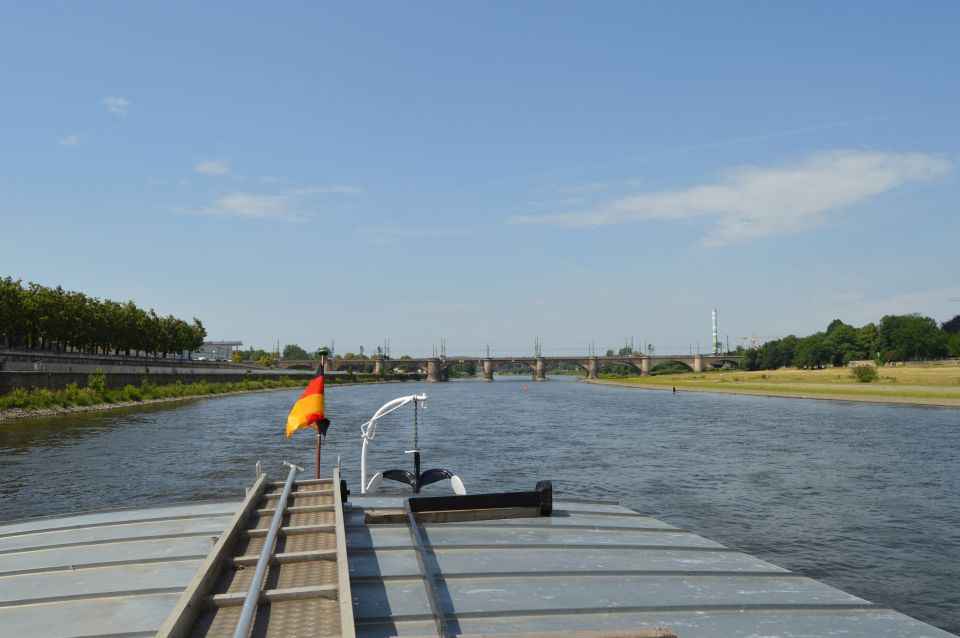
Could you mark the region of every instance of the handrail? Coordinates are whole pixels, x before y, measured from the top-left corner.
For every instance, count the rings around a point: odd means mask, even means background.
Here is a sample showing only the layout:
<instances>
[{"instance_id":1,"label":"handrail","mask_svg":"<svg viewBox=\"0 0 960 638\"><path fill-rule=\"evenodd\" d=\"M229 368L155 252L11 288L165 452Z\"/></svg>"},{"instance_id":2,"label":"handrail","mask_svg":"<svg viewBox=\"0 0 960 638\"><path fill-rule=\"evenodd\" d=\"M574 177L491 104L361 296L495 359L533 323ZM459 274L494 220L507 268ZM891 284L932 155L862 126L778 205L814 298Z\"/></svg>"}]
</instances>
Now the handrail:
<instances>
[{"instance_id":1,"label":"handrail","mask_svg":"<svg viewBox=\"0 0 960 638\"><path fill-rule=\"evenodd\" d=\"M265 540L263 549L257 563L255 572L244 601L240 617L232 638L247 638L249 635L255 611L259 602L262 582L270 562L270 558L284 513L286 509L293 481L297 472L303 472L302 468L285 461L282 465L291 468L287 478Z\"/></svg>"}]
</instances>

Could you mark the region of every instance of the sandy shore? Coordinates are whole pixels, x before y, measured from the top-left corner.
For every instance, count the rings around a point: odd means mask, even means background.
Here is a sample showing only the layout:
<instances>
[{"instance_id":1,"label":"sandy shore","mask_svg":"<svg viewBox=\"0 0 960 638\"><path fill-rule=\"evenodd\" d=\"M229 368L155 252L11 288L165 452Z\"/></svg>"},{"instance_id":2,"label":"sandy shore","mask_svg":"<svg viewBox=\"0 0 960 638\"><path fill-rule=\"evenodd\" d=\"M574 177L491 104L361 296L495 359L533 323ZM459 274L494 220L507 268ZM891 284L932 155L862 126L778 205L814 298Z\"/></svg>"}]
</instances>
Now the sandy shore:
<instances>
[{"instance_id":1,"label":"sandy shore","mask_svg":"<svg viewBox=\"0 0 960 638\"><path fill-rule=\"evenodd\" d=\"M685 383L677 383L677 392L697 392L720 393L789 398L861 402L938 406L960 408L960 398L914 397L891 395L887 396L868 391L861 393L852 393L844 386L845 394L818 391L814 388L785 388L753 389L732 387L728 388L702 387ZM587 382L646 390L673 392L673 386L609 380L591 380Z\"/></svg>"}]
</instances>

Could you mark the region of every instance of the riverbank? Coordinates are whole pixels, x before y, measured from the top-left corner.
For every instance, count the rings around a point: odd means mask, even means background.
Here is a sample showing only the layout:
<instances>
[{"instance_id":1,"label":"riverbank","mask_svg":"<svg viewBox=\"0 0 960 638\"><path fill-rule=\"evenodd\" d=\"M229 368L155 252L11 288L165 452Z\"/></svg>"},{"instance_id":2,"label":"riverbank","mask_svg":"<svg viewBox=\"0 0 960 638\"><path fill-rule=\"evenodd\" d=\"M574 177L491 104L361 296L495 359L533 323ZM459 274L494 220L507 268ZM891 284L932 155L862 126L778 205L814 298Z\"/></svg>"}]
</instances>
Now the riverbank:
<instances>
[{"instance_id":1,"label":"riverbank","mask_svg":"<svg viewBox=\"0 0 960 638\"><path fill-rule=\"evenodd\" d=\"M209 384L204 382L163 386L148 384L127 387L121 390L109 390L98 386L98 381L93 377L93 387L79 388L75 387L59 392L51 392L42 388L30 391L22 390L0 398L0 422L32 418L101 411L232 395L265 392L306 387L303 379L250 380L234 383ZM351 375L347 377L328 378L327 385L357 385L375 383L400 383L406 380L395 375L376 377L372 375ZM411 376L410 380L420 380L419 376Z\"/></svg>"},{"instance_id":2,"label":"riverbank","mask_svg":"<svg viewBox=\"0 0 960 638\"><path fill-rule=\"evenodd\" d=\"M960 408L960 369L955 367L931 365L919 367L882 367L878 369L879 380L868 383L859 383L852 376L849 368L830 368L822 370L805 370L787 369L771 371L745 371L731 370L700 373L686 373L641 377L607 378L590 382L654 390L683 392L687 391L742 394L762 396L811 399L940 406Z\"/></svg>"}]
</instances>

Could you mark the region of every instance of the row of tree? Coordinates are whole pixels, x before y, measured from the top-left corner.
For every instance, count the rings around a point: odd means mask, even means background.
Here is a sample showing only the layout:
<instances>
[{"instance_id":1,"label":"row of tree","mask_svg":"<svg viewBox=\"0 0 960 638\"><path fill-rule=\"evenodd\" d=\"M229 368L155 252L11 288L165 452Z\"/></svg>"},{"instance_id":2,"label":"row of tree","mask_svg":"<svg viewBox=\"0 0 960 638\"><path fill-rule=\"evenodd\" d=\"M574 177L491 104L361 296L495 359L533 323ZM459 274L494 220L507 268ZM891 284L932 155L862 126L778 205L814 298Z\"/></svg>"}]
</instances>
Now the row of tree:
<instances>
[{"instance_id":1,"label":"row of tree","mask_svg":"<svg viewBox=\"0 0 960 638\"><path fill-rule=\"evenodd\" d=\"M81 292L67 291L60 287L50 288L34 283L24 286L21 281L8 277L0 279L0 342L10 347L19 346L36 349L110 354L149 354L154 356L190 353L200 349L207 334L202 324L196 317L190 323L172 316L159 317L153 309L143 310L130 301L124 303L88 296Z\"/></svg>"},{"instance_id":2,"label":"row of tree","mask_svg":"<svg viewBox=\"0 0 960 638\"><path fill-rule=\"evenodd\" d=\"M767 342L758 347L748 349L738 348L737 354L742 356L741 367L748 370L773 369L782 367L819 368L827 365L842 366L857 360L874 360L879 363L960 356L960 314L938 326L934 319L917 314L884 316L878 325L871 322L858 328L836 319L824 331L802 338L793 335Z\"/></svg>"}]
</instances>

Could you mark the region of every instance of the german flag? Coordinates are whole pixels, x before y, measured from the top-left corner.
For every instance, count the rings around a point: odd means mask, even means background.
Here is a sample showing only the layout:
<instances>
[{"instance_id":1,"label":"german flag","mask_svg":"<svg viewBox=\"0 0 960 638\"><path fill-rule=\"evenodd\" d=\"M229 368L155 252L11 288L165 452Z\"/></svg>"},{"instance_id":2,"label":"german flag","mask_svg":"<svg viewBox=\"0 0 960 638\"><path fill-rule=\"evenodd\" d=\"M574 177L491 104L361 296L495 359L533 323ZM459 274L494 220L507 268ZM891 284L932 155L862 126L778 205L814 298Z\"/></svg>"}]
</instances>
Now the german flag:
<instances>
[{"instance_id":1,"label":"german flag","mask_svg":"<svg viewBox=\"0 0 960 638\"><path fill-rule=\"evenodd\" d=\"M324 378L322 374L312 380L301 397L297 400L288 417L286 425L286 437L289 438L296 430L316 424L324 419Z\"/></svg>"}]
</instances>

